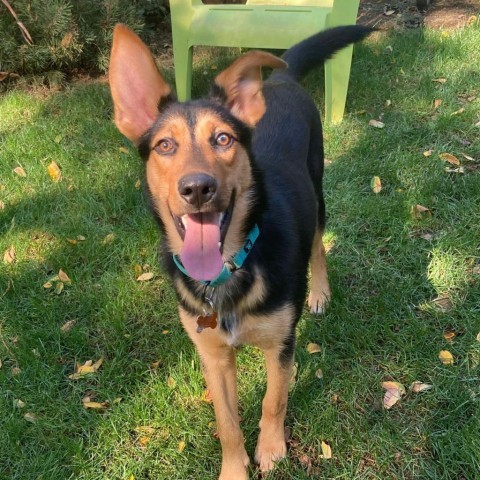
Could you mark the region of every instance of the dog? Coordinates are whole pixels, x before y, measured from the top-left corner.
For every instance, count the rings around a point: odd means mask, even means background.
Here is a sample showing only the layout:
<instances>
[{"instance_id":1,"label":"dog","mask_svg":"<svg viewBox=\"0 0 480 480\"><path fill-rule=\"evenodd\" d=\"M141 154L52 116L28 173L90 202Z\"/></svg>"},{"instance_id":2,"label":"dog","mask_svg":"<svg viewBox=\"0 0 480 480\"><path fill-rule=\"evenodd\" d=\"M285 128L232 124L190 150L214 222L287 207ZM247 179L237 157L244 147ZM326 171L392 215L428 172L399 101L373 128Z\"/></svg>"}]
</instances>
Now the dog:
<instances>
[{"instance_id":1,"label":"dog","mask_svg":"<svg viewBox=\"0 0 480 480\"><path fill-rule=\"evenodd\" d=\"M338 50L367 36L372 29L360 26L337 27L317 34L292 47L280 58L263 51L249 51L215 77L209 96L199 100L177 102L171 88L161 75L149 50L136 34L121 24L115 27L110 61L109 80L114 107L114 121L120 132L134 143L145 162L148 196L161 230L161 257L177 294L181 323L198 350L208 389L212 397L222 451L221 480L247 480L249 460L239 422L235 356L236 348L244 344L254 345L265 353L267 381L255 458L262 472L270 471L287 453L284 428L289 384L294 359L295 329L306 300L308 267L311 262L311 289L307 302L313 314L323 313L330 296L322 236L325 226L325 208L322 189L323 159L322 125L316 106L298 82L311 69L322 64ZM267 81L262 80L262 67L274 69Z\"/></svg>"}]
</instances>

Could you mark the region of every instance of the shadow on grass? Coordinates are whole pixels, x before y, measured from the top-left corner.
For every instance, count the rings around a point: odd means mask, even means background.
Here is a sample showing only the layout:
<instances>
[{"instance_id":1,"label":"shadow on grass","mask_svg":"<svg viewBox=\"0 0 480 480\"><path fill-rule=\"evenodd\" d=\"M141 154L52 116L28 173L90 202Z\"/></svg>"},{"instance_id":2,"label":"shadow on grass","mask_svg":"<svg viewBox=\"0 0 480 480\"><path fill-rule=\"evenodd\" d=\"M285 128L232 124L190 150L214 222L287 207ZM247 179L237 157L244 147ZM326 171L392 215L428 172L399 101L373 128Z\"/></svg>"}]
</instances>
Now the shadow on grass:
<instances>
[{"instance_id":1,"label":"shadow on grass","mask_svg":"<svg viewBox=\"0 0 480 480\"><path fill-rule=\"evenodd\" d=\"M475 438L478 393L472 395L471 351L478 325L478 283L456 271L464 271L463 263L475 256L477 245L469 239L471 224L475 226L478 178L445 175L441 161L422 159L424 149L456 149L471 133L464 118L449 116L458 106L452 103L479 74L469 66L453 73L445 85L431 81L444 75L444 56L465 56L459 45L419 35L383 37L378 44L359 45L353 66L347 111L358 113L339 126L326 128L327 157L335 159L326 170L327 207L329 212L327 237L333 246L328 258L334 300L325 318L318 320L305 313L300 325L297 353L298 377L291 395L287 424L293 429L289 461L281 463L277 478L331 478L347 472L351 478L410 478L420 471L422 478L475 478L480 448ZM66 150L65 164L78 165L79 177L29 193L2 212L2 234L33 240L23 251L25 260L6 268L0 280L2 290L3 392L0 405L8 414L3 421L7 435L1 455L2 473L10 478L106 478L151 477L194 478L199 470L214 477L220 462L220 448L213 435L211 408L199 401L203 386L195 352L177 320L175 300L167 279L159 272L154 251L158 233L134 184L143 169L132 148L125 154L117 151L124 144L111 123L111 109L106 85L93 85L51 98L36 114L39 122L46 117L54 125L35 128L33 134L56 138L55 121L69 117L57 150ZM249 452L253 454L264 386L240 375L240 386L243 423ZM415 397L411 393L389 413L381 407L381 381L394 378L407 386L416 379L436 385L433 394ZM195 70L197 93L206 90L206 80L229 62L204 56ZM76 383L68 379L75 363L104 357L99 373ZM73 278L60 296L41 287L61 267ZM84 410L80 404L84 396L113 403L103 414ZM25 400L38 419L27 425L19 411L8 407L17 399ZM240 353L239 370L249 370L262 356L249 348ZM457 359L455 370L440 366L436 355L443 348L451 348ZM321 106L322 76L314 73L304 83ZM152 285L135 282L136 264L157 273ZM430 301L444 291L452 297L453 307L442 313ZM432 208L433 216L412 220L410 207L418 203ZM142 423L155 429L147 447L140 445L137 427ZM329 463L321 460L321 440L331 443L335 460ZM370 178L379 174L384 188L378 197L371 193ZM432 266L445 261L445 255L453 260L443 276L432 273ZM308 355L304 347L310 340L322 344L321 355ZM372 131L367 118L382 115L384 131ZM52 141L40 145L34 157L52 156ZM459 335L454 345L446 345L441 334L449 328ZM433 112L431 105L436 97L444 96L445 111ZM67 335L59 329L68 319L77 321ZM177 452L179 440L186 439L186 452ZM4 140L26 126L19 125L16 131L5 132ZM419 235L431 232L433 241L426 241ZM79 234L87 240L68 243ZM113 242L104 242L110 233L116 234ZM315 375L322 368L323 380Z\"/></svg>"}]
</instances>

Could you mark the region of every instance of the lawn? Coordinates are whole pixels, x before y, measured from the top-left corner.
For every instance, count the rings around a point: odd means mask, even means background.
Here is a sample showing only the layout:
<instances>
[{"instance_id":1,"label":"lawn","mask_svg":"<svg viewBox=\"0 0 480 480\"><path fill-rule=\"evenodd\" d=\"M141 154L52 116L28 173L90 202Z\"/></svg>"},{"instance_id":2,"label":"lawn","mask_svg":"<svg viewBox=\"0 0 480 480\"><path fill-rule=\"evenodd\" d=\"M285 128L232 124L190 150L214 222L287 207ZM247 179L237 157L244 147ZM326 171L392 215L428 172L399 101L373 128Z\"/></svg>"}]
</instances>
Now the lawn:
<instances>
[{"instance_id":1,"label":"lawn","mask_svg":"<svg viewBox=\"0 0 480 480\"><path fill-rule=\"evenodd\" d=\"M480 54L479 24L459 30L378 33L355 50L346 116L342 124L325 128L327 163L325 185L328 220L326 236L333 299L325 317L315 318L305 311L298 329L297 374L291 388L287 425L291 433L288 456L268 479L430 479L473 480L480 477ZM215 437L214 412L205 395L198 357L178 321L174 293L159 266L156 251L158 231L147 210L142 192L143 166L134 149L114 128L108 86L102 81L78 82L61 91L11 91L0 98L0 411L0 478L9 480L186 479L214 479L220 467L220 443ZM240 408L248 453L253 454L265 380L261 352L247 346L238 353ZM208 80L239 51L200 50L195 67L196 94L204 92ZM384 381L400 382L407 392L390 410L383 407ZM305 85L322 109L322 71L307 77ZM50 177L48 168L54 162L62 169L59 182ZM438 356L444 349L453 355L453 365L443 365ZM417 394L409 388L415 380L433 387ZM87 366L74 378L76 367L103 359L101 366ZM332 458L322 458L322 442L331 446ZM321 352L309 354L307 343L319 343ZM382 191L374 193L371 179L379 177ZM368 125L371 119L383 122L383 129ZM153 273L152 280L136 281L144 273Z\"/></svg>"}]
</instances>

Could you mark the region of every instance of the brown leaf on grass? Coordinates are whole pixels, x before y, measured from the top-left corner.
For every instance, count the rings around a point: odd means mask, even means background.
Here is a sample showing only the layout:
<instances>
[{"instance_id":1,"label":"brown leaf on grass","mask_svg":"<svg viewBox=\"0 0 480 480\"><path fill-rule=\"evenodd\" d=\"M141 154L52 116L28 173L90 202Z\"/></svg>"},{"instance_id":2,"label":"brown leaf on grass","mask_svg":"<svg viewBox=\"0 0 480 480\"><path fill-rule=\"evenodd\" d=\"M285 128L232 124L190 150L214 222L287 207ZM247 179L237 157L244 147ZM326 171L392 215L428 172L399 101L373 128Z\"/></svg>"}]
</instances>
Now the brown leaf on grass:
<instances>
[{"instance_id":1,"label":"brown leaf on grass","mask_svg":"<svg viewBox=\"0 0 480 480\"><path fill-rule=\"evenodd\" d=\"M316 378L321 379L323 378L323 373L322 369L317 369L315 373Z\"/></svg>"},{"instance_id":2,"label":"brown leaf on grass","mask_svg":"<svg viewBox=\"0 0 480 480\"><path fill-rule=\"evenodd\" d=\"M121 153L128 154L129 152L128 148L127 148L123 146L118 148L120 149L119 150Z\"/></svg>"},{"instance_id":3,"label":"brown leaf on grass","mask_svg":"<svg viewBox=\"0 0 480 480\"><path fill-rule=\"evenodd\" d=\"M112 243L115 237L115 234L113 233L109 233L111 234L106 235L102 241L103 244L108 244Z\"/></svg>"},{"instance_id":4,"label":"brown leaf on grass","mask_svg":"<svg viewBox=\"0 0 480 480\"><path fill-rule=\"evenodd\" d=\"M51 281L48 281L42 285L44 287L42 288L48 289L52 287L53 285Z\"/></svg>"},{"instance_id":5,"label":"brown leaf on grass","mask_svg":"<svg viewBox=\"0 0 480 480\"><path fill-rule=\"evenodd\" d=\"M443 101L440 99L435 99L434 102L434 108L437 109L442 105Z\"/></svg>"},{"instance_id":6,"label":"brown leaf on grass","mask_svg":"<svg viewBox=\"0 0 480 480\"><path fill-rule=\"evenodd\" d=\"M182 453L184 450L186 445L185 440L184 442L183 440L179 442L178 445L177 449L179 453Z\"/></svg>"},{"instance_id":7,"label":"brown leaf on grass","mask_svg":"<svg viewBox=\"0 0 480 480\"><path fill-rule=\"evenodd\" d=\"M141 180L137 180L135 183L135 189L139 190L140 189L142 184L141 185Z\"/></svg>"},{"instance_id":8,"label":"brown leaf on grass","mask_svg":"<svg viewBox=\"0 0 480 480\"><path fill-rule=\"evenodd\" d=\"M31 423L35 423L37 419L36 415L34 413L29 412L25 413L24 416L23 416L25 420Z\"/></svg>"},{"instance_id":9,"label":"brown leaf on grass","mask_svg":"<svg viewBox=\"0 0 480 480\"><path fill-rule=\"evenodd\" d=\"M468 161L475 162L475 159L469 155L465 154L466 153L461 153L462 156Z\"/></svg>"},{"instance_id":10,"label":"brown leaf on grass","mask_svg":"<svg viewBox=\"0 0 480 480\"><path fill-rule=\"evenodd\" d=\"M476 339L479 343L480 341L480 331L476 336Z\"/></svg>"},{"instance_id":11,"label":"brown leaf on grass","mask_svg":"<svg viewBox=\"0 0 480 480\"><path fill-rule=\"evenodd\" d=\"M406 392L405 387L401 383L392 381L387 381L382 383L382 387L386 390L383 401L384 408L388 410L394 406L401 398Z\"/></svg>"},{"instance_id":12,"label":"brown leaf on grass","mask_svg":"<svg viewBox=\"0 0 480 480\"><path fill-rule=\"evenodd\" d=\"M385 125L384 123L378 120L372 119L369 121L369 125L376 128L383 129Z\"/></svg>"},{"instance_id":13,"label":"brown leaf on grass","mask_svg":"<svg viewBox=\"0 0 480 480\"><path fill-rule=\"evenodd\" d=\"M19 176L22 177L26 177L27 175L24 169L20 166L16 167L12 170Z\"/></svg>"},{"instance_id":14,"label":"brown leaf on grass","mask_svg":"<svg viewBox=\"0 0 480 480\"><path fill-rule=\"evenodd\" d=\"M67 333L68 332L72 329L76 322L76 320L69 320L60 327L60 329L63 333Z\"/></svg>"},{"instance_id":15,"label":"brown leaf on grass","mask_svg":"<svg viewBox=\"0 0 480 480\"><path fill-rule=\"evenodd\" d=\"M137 277L137 279L136 280L140 282L152 280L154 276L154 273L152 272L146 272Z\"/></svg>"},{"instance_id":16,"label":"brown leaf on grass","mask_svg":"<svg viewBox=\"0 0 480 480\"><path fill-rule=\"evenodd\" d=\"M52 160L50 164L48 165L47 170L50 177L54 182L59 182L62 178L62 174L60 169L58 165L55 161Z\"/></svg>"},{"instance_id":17,"label":"brown leaf on grass","mask_svg":"<svg viewBox=\"0 0 480 480\"><path fill-rule=\"evenodd\" d=\"M431 210L428 208L424 206L418 204L416 205L411 207L411 211L410 211L412 219L422 219L424 215L431 215Z\"/></svg>"},{"instance_id":18,"label":"brown leaf on grass","mask_svg":"<svg viewBox=\"0 0 480 480\"><path fill-rule=\"evenodd\" d=\"M428 157L432 155L433 151L433 149L429 149L429 150L423 152L423 156L426 157Z\"/></svg>"},{"instance_id":19,"label":"brown leaf on grass","mask_svg":"<svg viewBox=\"0 0 480 480\"><path fill-rule=\"evenodd\" d=\"M201 400L206 403L212 403L213 401L210 391L207 387L203 392L202 395Z\"/></svg>"},{"instance_id":20,"label":"brown leaf on grass","mask_svg":"<svg viewBox=\"0 0 480 480\"><path fill-rule=\"evenodd\" d=\"M477 127L480 127L480 121L479 121L475 123L476 128Z\"/></svg>"},{"instance_id":21,"label":"brown leaf on grass","mask_svg":"<svg viewBox=\"0 0 480 480\"><path fill-rule=\"evenodd\" d=\"M176 387L176 381L172 376L168 377L167 382L168 387L172 389Z\"/></svg>"},{"instance_id":22,"label":"brown leaf on grass","mask_svg":"<svg viewBox=\"0 0 480 480\"><path fill-rule=\"evenodd\" d=\"M140 434L147 435L153 435L155 432L155 428L150 426L139 426L134 428L134 431Z\"/></svg>"},{"instance_id":23,"label":"brown leaf on grass","mask_svg":"<svg viewBox=\"0 0 480 480\"><path fill-rule=\"evenodd\" d=\"M64 289L64 283L60 281L58 281L55 286L55 291L54 289L55 294L60 295Z\"/></svg>"},{"instance_id":24,"label":"brown leaf on grass","mask_svg":"<svg viewBox=\"0 0 480 480\"><path fill-rule=\"evenodd\" d=\"M432 79L432 82L434 82L438 83L443 84L447 82L447 79L445 78L435 78L437 79Z\"/></svg>"},{"instance_id":25,"label":"brown leaf on grass","mask_svg":"<svg viewBox=\"0 0 480 480\"><path fill-rule=\"evenodd\" d=\"M67 242L73 245L76 245L78 243L76 239L73 239L67 238Z\"/></svg>"},{"instance_id":26,"label":"brown leaf on grass","mask_svg":"<svg viewBox=\"0 0 480 480\"><path fill-rule=\"evenodd\" d=\"M454 361L454 357L453 356L450 352L446 350L441 350L438 356L443 365L453 365Z\"/></svg>"},{"instance_id":27,"label":"brown leaf on grass","mask_svg":"<svg viewBox=\"0 0 480 480\"><path fill-rule=\"evenodd\" d=\"M5 208L5 204L1 199L0 201L0 210L4 210Z\"/></svg>"},{"instance_id":28,"label":"brown leaf on grass","mask_svg":"<svg viewBox=\"0 0 480 480\"><path fill-rule=\"evenodd\" d=\"M451 154L446 152L442 153L440 153L439 156L442 160L447 162L453 165L458 166L460 165L460 160L459 162L458 158Z\"/></svg>"},{"instance_id":29,"label":"brown leaf on grass","mask_svg":"<svg viewBox=\"0 0 480 480\"><path fill-rule=\"evenodd\" d=\"M102 402L86 401L82 401L83 407L86 409L92 409L103 410L109 407L109 403L108 401Z\"/></svg>"},{"instance_id":30,"label":"brown leaf on grass","mask_svg":"<svg viewBox=\"0 0 480 480\"><path fill-rule=\"evenodd\" d=\"M464 107L460 108L460 109L456 111L451 113L451 116L455 116L465 112L465 108Z\"/></svg>"},{"instance_id":31,"label":"brown leaf on grass","mask_svg":"<svg viewBox=\"0 0 480 480\"><path fill-rule=\"evenodd\" d=\"M82 235L77 235L77 240L80 241L85 241L86 239L86 237Z\"/></svg>"},{"instance_id":32,"label":"brown leaf on grass","mask_svg":"<svg viewBox=\"0 0 480 480\"><path fill-rule=\"evenodd\" d=\"M456 335L456 333L452 331L447 331L443 333L443 337L446 341L451 342Z\"/></svg>"},{"instance_id":33,"label":"brown leaf on grass","mask_svg":"<svg viewBox=\"0 0 480 480\"><path fill-rule=\"evenodd\" d=\"M437 309L443 312L447 312L451 310L453 306L452 302L448 294L443 294L432 300L432 302Z\"/></svg>"},{"instance_id":34,"label":"brown leaf on grass","mask_svg":"<svg viewBox=\"0 0 480 480\"><path fill-rule=\"evenodd\" d=\"M11 371L12 375L17 376L21 374L22 372L22 370L17 366L13 366L15 367L12 367Z\"/></svg>"},{"instance_id":35,"label":"brown leaf on grass","mask_svg":"<svg viewBox=\"0 0 480 480\"><path fill-rule=\"evenodd\" d=\"M72 380L76 380L81 378L89 374L94 373L100 368L103 362L103 357L102 357L94 363L90 360L86 361L83 365L76 364L75 372L67 377Z\"/></svg>"},{"instance_id":36,"label":"brown leaf on grass","mask_svg":"<svg viewBox=\"0 0 480 480\"><path fill-rule=\"evenodd\" d=\"M371 187L374 193L377 194L382 190L382 185L380 177L376 176L374 176L371 181Z\"/></svg>"},{"instance_id":37,"label":"brown leaf on grass","mask_svg":"<svg viewBox=\"0 0 480 480\"><path fill-rule=\"evenodd\" d=\"M27 405L22 400L18 399L17 398L14 402L15 407L21 409L22 409Z\"/></svg>"},{"instance_id":38,"label":"brown leaf on grass","mask_svg":"<svg viewBox=\"0 0 480 480\"><path fill-rule=\"evenodd\" d=\"M413 393L419 393L425 391L427 391L433 388L433 385L423 383L419 381L415 381L411 384L410 389Z\"/></svg>"},{"instance_id":39,"label":"brown leaf on grass","mask_svg":"<svg viewBox=\"0 0 480 480\"><path fill-rule=\"evenodd\" d=\"M308 353L313 354L321 352L321 348L318 344L314 343L308 343L306 347Z\"/></svg>"},{"instance_id":40,"label":"brown leaf on grass","mask_svg":"<svg viewBox=\"0 0 480 480\"><path fill-rule=\"evenodd\" d=\"M61 269L60 269L58 273L59 280L65 284L69 285L73 284L71 280L65 272Z\"/></svg>"},{"instance_id":41,"label":"brown leaf on grass","mask_svg":"<svg viewBox=\"0 0 480 480\"><path fill-rule=\"evenodd\" d=\"M9 264L13 263L16 259L16 253L14 245L12 244L5 252L3 257L4 263Z\"/></svg>"},{"instance_id":42,"label":"brown leaf on grass","mask_svg":"<svg viewBox=\"0 0 480 480\"><path fill-rule=\"evenodd\" d=\"M322 440L321 445L322 453L321 458L327 459L331 459L332 457L332 453L331 448L329 444L323 441Z\"/></svg>"},{"instance_id":43,"label":"brown leaf on grass","mask_svg":"<svg viewBox=\"0 0 480 480\"><path fill-rule=\"evenodd\" d=\"M153 362L149 365L150 369L155 370L157 370L159 367L161 363L161 361L156 361L154 362Z\"/></svg>"}]
</instances>

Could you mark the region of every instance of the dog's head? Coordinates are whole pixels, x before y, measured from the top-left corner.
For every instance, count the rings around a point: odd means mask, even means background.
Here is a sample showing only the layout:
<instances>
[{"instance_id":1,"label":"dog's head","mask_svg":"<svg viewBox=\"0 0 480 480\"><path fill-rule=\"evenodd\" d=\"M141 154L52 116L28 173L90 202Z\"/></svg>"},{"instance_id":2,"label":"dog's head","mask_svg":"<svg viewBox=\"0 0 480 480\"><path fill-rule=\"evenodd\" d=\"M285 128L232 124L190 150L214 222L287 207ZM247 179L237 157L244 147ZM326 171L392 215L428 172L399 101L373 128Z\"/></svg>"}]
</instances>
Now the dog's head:
<instances>
[{"instance_id":1,"label":"dog's head","mask_svg":"<svg viewBox=\"0 0 480 480\"><path fill-rule=\"evenodd\" d=\"M149 50L136 34L123 25L115 26L110 63L109 80L115 111L115 122L119 130L136 145L146 161L146 177L154 207L164 226L172 253L179 255L190 276L198 280L210 280L218 274L226 260L242 246L243 223L250 207L253 180L252 167L249 155L250 131L264 115L266 109L262 89L261 67L283 68L287 65L280 59L266 52L252 51L242 56L215 78L212 98L184 103L176 102L170 87L159 72Z\"/></svg>"}]
</instances>

